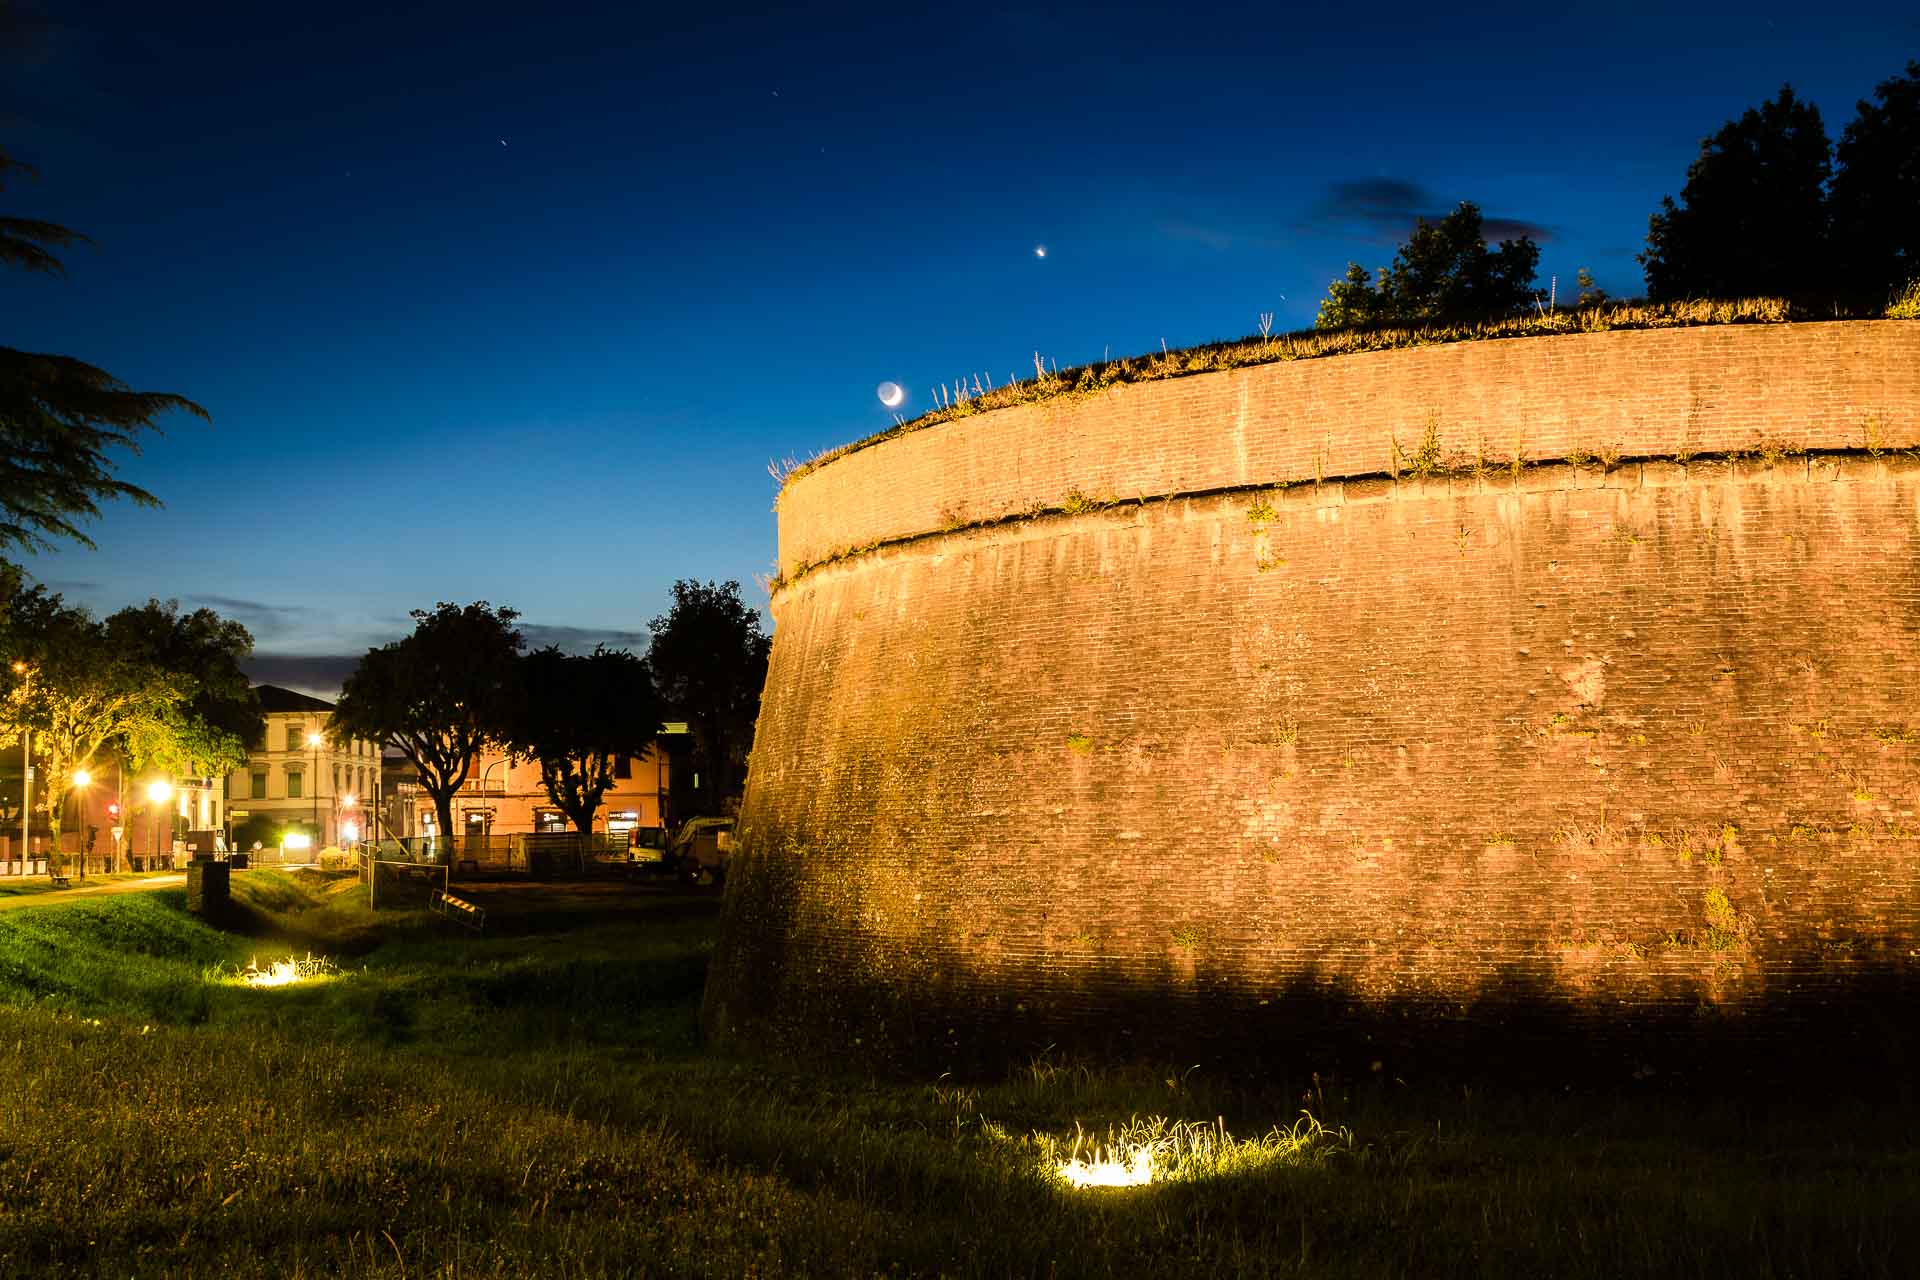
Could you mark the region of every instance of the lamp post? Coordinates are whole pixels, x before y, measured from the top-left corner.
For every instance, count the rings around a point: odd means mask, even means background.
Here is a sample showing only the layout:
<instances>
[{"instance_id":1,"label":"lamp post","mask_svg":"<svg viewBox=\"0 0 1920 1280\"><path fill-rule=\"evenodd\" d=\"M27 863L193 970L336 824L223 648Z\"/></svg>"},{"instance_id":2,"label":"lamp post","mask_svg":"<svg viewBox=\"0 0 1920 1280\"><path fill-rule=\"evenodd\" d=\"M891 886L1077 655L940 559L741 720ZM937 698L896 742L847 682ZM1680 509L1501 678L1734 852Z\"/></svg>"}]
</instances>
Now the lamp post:
<instances>
[{"instance_id":1,"label":"lamp post","mask_svg":"<svg viewBox=\"0 0 1920 1280\"><path fill-rule=\"evenodd\" d=\"M161 851L158 820L160 810L173 796L173 786L165 779L156 779L147 785L146 794L149 801L154 840L154 856L157 863Z\"/></svg>"},{"instance_id":2,"label":"lamp post","mask_svg":"<svg viewBox=\"0 0 1920 1280\"><path fill-rule=\"evenodd\" d=\"M312 750L313 756L312 806L313 824L322 847L325 846L324 832L320 827L318 815L319 783L318 760L319 748L323 740L322 735L316 732L310 732L307 736L307 744Z\"/></svg>"},{"instance_id":3,"label":"lamp post","mask_svg":"<svg viewBox=\"0 0 1920 1280\"><path fill-rule=\"evenodd\" d=\"M76 802L76 841L79 846L80 875L84 879L87 870L86 821L87 814L84 793L93 780L90 771L80 767L72 772L71 779Z\"/></svg>"},{"instance_id":4,"label":"lamp post","mask_svg":"<svg viewBox=\"0 0 1920 1280\"><path fill-rule=\"evenodd\" d=\"M352 816L352 811L357 802L357 794L348 791L339 798L339 815L336 820L342 844L350 847L359 832L358 825Z\"/></svg>"},{"instance_id":5,"label":"lamp post","mask_svg":"<svg viewBox=\"0 0 1920 1280\"><path fill-rule=\"evenodd\" d=\"M30 729L23 727L22 734L23 768L23 791L21 825L20 873L23 878L28 874L30 842L31 784L33 775L30 752ZM31 697L31 668L23 661L16 660L12 665L13 672L24 680L23 703Z\"/></svg>"}]
</instances>

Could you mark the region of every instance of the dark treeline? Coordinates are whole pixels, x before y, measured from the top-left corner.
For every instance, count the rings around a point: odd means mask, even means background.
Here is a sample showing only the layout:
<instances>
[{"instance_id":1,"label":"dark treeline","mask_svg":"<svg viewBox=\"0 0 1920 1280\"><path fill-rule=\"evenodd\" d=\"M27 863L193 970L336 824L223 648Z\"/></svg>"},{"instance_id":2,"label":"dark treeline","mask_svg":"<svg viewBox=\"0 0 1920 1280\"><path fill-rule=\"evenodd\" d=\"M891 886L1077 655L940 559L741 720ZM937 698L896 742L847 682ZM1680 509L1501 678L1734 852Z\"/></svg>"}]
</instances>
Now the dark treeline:
<instances>
[{"instance_id":1,"label":"dark treeline","mask_svg":"<svg viewBox=\"0 0 1920 1280\"><path fill-rule=\"evenodd\" d=\"M1790 85L1705 138L1679 192L1651 215L1642 264L1648 300L1659 302L1704 298L1779 297L1809 311L1920 317L1920 62L1909 62L1903 74L1878 84L1833 145L1817 107L1797 97ZM1420 219L1389 265L1371 275L1357 262L1330 286L1316 322L1319 328L1469 322L1511 315L1547 300L1536 281L1539 247L1525 235L1488 249L1478 207L1466 202L1436 222ZM1580 306L1605 300L1583 267L1574 299Z\"/></svg>"}]
</instances>

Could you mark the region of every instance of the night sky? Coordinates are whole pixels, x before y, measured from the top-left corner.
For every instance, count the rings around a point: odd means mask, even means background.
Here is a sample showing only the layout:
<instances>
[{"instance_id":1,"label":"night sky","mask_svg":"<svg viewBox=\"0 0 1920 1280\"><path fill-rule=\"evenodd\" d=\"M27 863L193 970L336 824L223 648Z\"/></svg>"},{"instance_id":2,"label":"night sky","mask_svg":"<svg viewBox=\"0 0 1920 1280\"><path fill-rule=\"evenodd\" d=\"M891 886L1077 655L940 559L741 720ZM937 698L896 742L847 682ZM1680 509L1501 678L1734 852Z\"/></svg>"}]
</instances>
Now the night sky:
<instances>
[{"instance_id":1,"label":"night sky","mask_svg":"<svg viewBox=\"0 0 1920 1280\"><path fill-rule=\"evenodd\" d=\"M27 558L31 573L101 613L154 596L211 606L254 630L257 677L329 694L362 650L405 633L408 609L482 598L520 608L532 643L643 645L674 578L739 579L757 606L775 555L770 460L805 456L887 425L876 384L899 381L915 414L940 379L1030 372L1036 348L1061 365L1247 334L1272 310L1278 329L1309 327L1326 285L1352 259L1382 265L1414 219L1472 198L1500 232L1533 234L1564 294L1584 264L1615 294L1637 294L1647 215L1679 186L1702 137L1790 81L1839 134L1858 100L1920 53L1920 6L1754 4L1463 11L1451 6L822 8L690 17L683 7L445 3L339 19L340 5L16 2L0 26L0 141L42 174L0 193L8 213L66 223L96 241L69 253L66 279L0 275L0 345L80 356L140 389L180 392L208 407L212 426L177 415L121 473L164 499L162 511L115 503L89 530L100 545Z\"/></svg>"}]
</instances>

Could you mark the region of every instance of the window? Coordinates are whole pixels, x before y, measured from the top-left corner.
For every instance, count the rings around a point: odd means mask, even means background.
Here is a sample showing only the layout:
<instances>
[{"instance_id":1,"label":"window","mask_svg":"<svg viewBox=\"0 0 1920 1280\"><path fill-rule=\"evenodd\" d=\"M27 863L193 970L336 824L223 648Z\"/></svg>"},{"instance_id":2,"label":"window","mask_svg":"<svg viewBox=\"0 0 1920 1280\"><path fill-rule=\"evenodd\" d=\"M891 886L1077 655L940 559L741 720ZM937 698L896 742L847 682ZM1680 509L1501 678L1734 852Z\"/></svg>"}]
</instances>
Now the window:
<instances>
[{"instance_id":1,"label":"window","mask_svg":"<svg viewBox=\"0 0 1920 1280\"><path fill-rule=\"evenodd\" d=\"M285 749L291 752L305 749L305 738L304 725L293 722L288 722L285 732Z\"/></svg>"},{"instance_id":2,"label":"window","mask_svg":"<svg viewBox=\"0 0 1920 1280\"><path fill-rule=\"evenodd\" d=\"M339 795L341 791L340 779L341 775L341 768L336 762L332 767L333 794Z\"/></svg>"},{"instance_id":3,"label":"window","mask_svg":"<svg viewBox=\"0 0 1920 1280\"><path fill-rule=\"evenodd\" d=\"M291 770L287 774L287 785L286 794L287 798L300 798L303 794L303 777L301 771Z\"/></svg>"},{"instance_id":4,"label":"window","mask_svg":"<svg viewBox=\"0 0 1920 1280\"><path fill-rule=\"evenodd\" d=\"M267 798L267 788L268 776L265 771L253 771L251 777L250 798L257 800Z\"/></svg>"},{"instance_id":5,"label":"window","mask_svg":"<svg viewBox=\"0 0 1920 1280\"><path fill-rule=\"evenodd\" d=\"M632 758L625 754L620 754L615 757L613 775L617 779L628 779L632 777Z\"/></svg>"}]
</instances>

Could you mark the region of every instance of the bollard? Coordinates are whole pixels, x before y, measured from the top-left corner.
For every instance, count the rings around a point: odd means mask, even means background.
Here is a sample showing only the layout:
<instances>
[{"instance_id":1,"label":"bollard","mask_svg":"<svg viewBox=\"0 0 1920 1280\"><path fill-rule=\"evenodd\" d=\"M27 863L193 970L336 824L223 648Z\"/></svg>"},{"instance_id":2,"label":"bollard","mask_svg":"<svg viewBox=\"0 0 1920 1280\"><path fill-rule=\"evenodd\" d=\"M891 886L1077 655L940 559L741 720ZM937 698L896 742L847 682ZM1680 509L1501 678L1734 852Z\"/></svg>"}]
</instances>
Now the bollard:
<instances>
[{"instance_id":1,"label":"bollard","mask_svg":"<svg viewBox=\"0 0 1920 1280\"><path fill-rule=\"evenodd\" d=\"M224 916L230 900L229 866L225 863L195 859L187 867L187 905L190 912L208 919L218 919Z\"/></svg>"}]
</instances>

